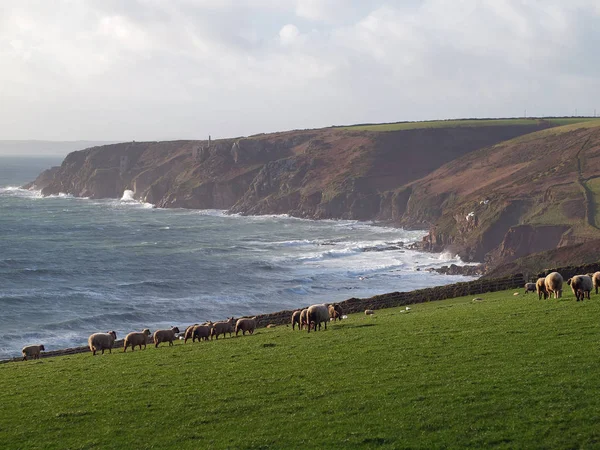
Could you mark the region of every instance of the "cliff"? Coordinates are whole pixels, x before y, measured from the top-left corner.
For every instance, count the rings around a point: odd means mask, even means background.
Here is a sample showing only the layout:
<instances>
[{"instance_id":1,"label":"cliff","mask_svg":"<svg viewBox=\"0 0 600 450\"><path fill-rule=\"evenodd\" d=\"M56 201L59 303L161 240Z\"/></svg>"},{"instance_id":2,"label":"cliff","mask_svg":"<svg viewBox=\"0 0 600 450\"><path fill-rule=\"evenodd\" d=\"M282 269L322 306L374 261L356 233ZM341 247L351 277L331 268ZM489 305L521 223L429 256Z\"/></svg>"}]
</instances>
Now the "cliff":
<instances>
[{"instance_id":1,"label":"cliff","mask_svg":"<svg viewBox=\"0 0 600 450\"><path fill-rule=\"evenodd\" d=\"M45 174L37 185L44 195L63 193L94 198L120 198L126 189L133 191L135 198L164 208L223 209L242 214L285 214L316 219L334 218L383 221L410 228L430 229L422 247L427 250L452 250L468 261L485 261L492 267L532 253L579 243L597 237L595 192L600 193L599 128L593 123L554 128L552 122L535 120L503 125L457 126L404 129L381 132L355 128L294 131L209 142L203 141L134 142L95 147L69 154L59 168Z\"/></svg>"}]
</instances>

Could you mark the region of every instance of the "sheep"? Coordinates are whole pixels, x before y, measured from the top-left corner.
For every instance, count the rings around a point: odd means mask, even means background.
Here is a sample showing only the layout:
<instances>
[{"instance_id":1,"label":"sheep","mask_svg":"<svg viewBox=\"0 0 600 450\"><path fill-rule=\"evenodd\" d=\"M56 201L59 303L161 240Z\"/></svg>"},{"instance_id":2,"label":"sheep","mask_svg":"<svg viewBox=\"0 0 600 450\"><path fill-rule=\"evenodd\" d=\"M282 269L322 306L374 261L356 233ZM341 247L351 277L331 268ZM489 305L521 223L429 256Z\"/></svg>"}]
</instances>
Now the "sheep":
<instances>
[{"instance_id":1,"label":"sheep","mask_svg":"<svg viewBox=\"0 0 600 450\"><path fill-rule=\"evenodd\" d=\"M139 346L140 351L143 345L145 350L146 348L147 340L151 333L149 329L145 329L141 332L132 332L127 335L124 340L124 352L126 352L128 346L130 346L133 353L135 346Z\"/></svg>"},{"instance_id":2,"label":"sheep","mask_svg":"<svg viewBox=\"0 0 600 450\"><path fill-rule=\"evenodd\" d=\"M553 272L545 277L545 286L549 296L553 295L555 299L562 298L562 293L563 277L557 272Z\"/></svg>"},{"instance_id":3,"label":"sheep","mask_svg":"<svg viewBox=\"0 0 600 450\"><path fill-rule=\"evenodd\" d=\"M365 315L372 315L374 314L374 310L368 309L364 311Z\"/></svg>"},{"instance_id":4,"label":"sheep","mask_svg":"<svg viewBox=\"0 0 600 450\"><path fill-rule=\"evenodd\" d=\"M211 331L211 340L213 336L218 340L219 335L222 334L224 338L227 332L231 337L234 330L235 321L234 317L232 317L226 321L215 322Z\"/></svg>"},{"instance_id":5,"label":"sheep","mask_svg":"<svg viewBox=\"0 0 600 450\"><path fill-rule=\"evenodd\" d=\"M185 342L187 342L187 339L192 337L192 331L195 326L200 325L198 324L194 324L187 327L186 328L184 334L185 338Z\"/></svg>"},{"instance_id":6,"label":"sheep","mask_svg":"<svg viewBox=\"0 0 600 450\"><path fill-rule=\"evenodd\" d=\"M179 328L175 326L170 329L157 330L154 332L153 339L156 349L161 342L169 342L169 346L174 346L173 342L176 338L176 334L180 332Z\"/></svg>"},{"instance_id":7,"label":"sheep","mask_svg":"<svg viewBox=\"0 0 600 450\"><path fill-rule=\"evenodd\" d=\"M306 308L302 310L300 314L300 330L301 330L306 326L308 326L308 308Z\"/></svg>"},{"instance_id":8,"label":"sheep","mask_svg":"<svg viewBox=\"0 0 600 450\"><path fill-rule=\"evenodd\" d=\"M112 353L112 347L117 336L115 331L109 331L105 333L95 333L89 336L88 341L88 345L94 356L95 356L97 351L101 351L103 355L105 349L109 349L109 352Z\"/></svg>"},{"instance_id":9,"label":"sheep","mask_svg":"<svg viewBox=\"0 0 600 450\"><path fill-rule=\"evenodd\" d=\"M525 283L524 288L525 289L524 294L528 294L530 292L536 292L536 283Z\"/></svg>"},{"instance_id":10,"label":"sheep","mask_svg":"<svg viewBox=\"0 0 600 450\"><path fill-rule=\"evenodd\" d=\"M325 330L327 330L327 323L329 320L329 304L316 304L309 307L307 312L308 320L308 333L310 333L311 326L312 328L313 326L316 332L318 324L319 329L321 329L321 323L325 323Z\"/></svg>"},{"instance_id":11,"label":"sheep","mask_svg":"<svg viewBox=\"0 0 600 450\"><path fill-rule=\"evenodd\" d=\"M328 306L329 318L333 319L334 323L336 320L342 320L343 311L340 305L336 303Z\"/></svg>"},{"instance_id":12,"label":"sheep","mask_svg":"<svg viewBox=\"0 0 600 450\"><path fill-rule=\"evenodd\" d=\"M45 349L44 345L28 345L30 346L25 346L22 350L23 360L27 361L27 357L32 357L34 359L39 359L40 357L40 353L41 351L45 351Z\"/></svg>"},{"instance_id":13,"label":"sheep","mask_svg":"<svg viewBox=\"0 0 600 450\"><path fill-rule=\"evenodd\" d=\"M293 312L291 320L292 324L293 330L295 330L295 325L298 324L299 328L300 331L301 329L301 316L302 310L297 310Z\"/></svg>"},{"instance_id":14,"label":"sheep","mask_svg":"<svg viewBox=\"0 0 600 450\"><path fill-rule=\"evenodd\" d=\"M201 325L197 325L193 327L191 334L192 342L195 342L196 338L199 341L204 340L208 341L211 334L212 326L213 328L213 323L209 321ZM187 342L187 335L184 343Z\"/></svg>"},{"instance_id":15,"label":"sheep","mask_svg":"<svg viewBox=\"0 0 600 450\"><path fill-rule=\"evenodd\" d=\"M548 291L546 290L545 283L545 278L541 277L543 278L539 278L536 282L536 288L538 295L538 299L541 299L543 294L544 299L548 299Z\"/></svg>"},{"instance_id":16,"label":"sheep","mask_svg":"<svg viewBox=\"0 0 600 450\"><path fill-rule=\"evenodd\" d=\"M568 285L570 285L574 295L576 296L577 301L583 301L586 296L590 300L590 292L593 287L593 282L591 277L587 275L576 275L566 281Z\"/></svg>"},{"instance_id":17,"label":"sheep","mask_svg":"<svg viewBox=\"0 0 600 450\"><path fill-rule=\"evenodd\" d=\"M598 290L600 286L600 272L595 272L592 276L593 285L595 289L595 293L598 294Z\"/></svg>"},{"instance_id":18,"label":"sheep","mask_svg":"<svg viewBox=\"0 0 600 450\"><path fill-rule=\"evenodd\" d=\"M242 318L237 320L235 327L235 333L237 337L239 331L243 331L242 332L244 336L247 330L252 335L256 327L256 322L255 317L252 318Z\"/></svg>"}]
</instances>

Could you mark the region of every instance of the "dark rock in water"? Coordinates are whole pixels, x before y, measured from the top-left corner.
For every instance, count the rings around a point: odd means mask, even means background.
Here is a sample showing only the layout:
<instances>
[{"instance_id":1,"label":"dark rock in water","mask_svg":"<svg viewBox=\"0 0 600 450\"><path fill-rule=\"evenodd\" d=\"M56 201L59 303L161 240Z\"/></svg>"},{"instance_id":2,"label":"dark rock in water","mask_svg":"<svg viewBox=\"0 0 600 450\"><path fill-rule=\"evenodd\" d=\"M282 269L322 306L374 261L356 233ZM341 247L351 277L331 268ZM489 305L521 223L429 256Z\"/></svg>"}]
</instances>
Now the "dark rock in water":
<instances>
[{"instance_id":1,"label":"dark rock in water","mask_svg":"<svg viewBox=\"0 0 600 450\"><path fill-rule=\"evenodd\" d=\"M59 170L61 166L54 166L49 169L45 170L37 177L35 181L26 184L21 188L25 189L32 190L38 189L40 190L51 184L53 180L55 175Z\"/></svg>"},{"instance_id":2,"label":"dark rock in water","mask_svg":"<svg viewBox=\"0 0 600 450\"><path fill-rule=\"evenodd\" d=\"M433 268L427 269L430 271L448 275L456 275L475 276L479 276L483 275L485 266L483 264L459 266L455 264L451 264L450 266L443 266L439 268Z\"/></svg>"},{"instance_id":3,"label":"dark rock in water","mask_svg":"<svg viewBox=\"0 0 600 450\"><path fill-rule=\"evenodd\" d=\"M364 252L380 252L384 251L401 250L402 247L395 245L390 245L392 246L380 247L375 247L377 246L370 247L366 247L361 250Z\"/></svg>"}]
</instances>

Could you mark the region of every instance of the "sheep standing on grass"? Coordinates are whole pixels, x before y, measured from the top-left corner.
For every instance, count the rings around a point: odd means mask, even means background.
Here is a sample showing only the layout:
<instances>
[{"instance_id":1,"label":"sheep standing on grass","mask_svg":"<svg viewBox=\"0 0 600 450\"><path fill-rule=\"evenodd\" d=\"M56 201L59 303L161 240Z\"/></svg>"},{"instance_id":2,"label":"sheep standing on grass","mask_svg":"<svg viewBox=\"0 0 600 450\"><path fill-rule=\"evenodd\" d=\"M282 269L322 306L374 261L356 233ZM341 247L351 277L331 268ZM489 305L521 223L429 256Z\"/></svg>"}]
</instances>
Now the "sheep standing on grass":
<instances>
[{"instance_id":1,"label":"sheep standing on grass","mask_svg":"<svg viewBox=\"0 0 600 450\"><path fill-rule=\"evenodd\" d=\"M151 334L150 329L145 329L141 332L132 332L127 335L124 340L124 353L130 345L133 353L135 346L139 346L140 351L143 345L145 350L148 338Z\"/></svg>"},{"instance_id":2,"label":"sheep standing on grass","mask_svg":"<svg viewBox=\"0 0 600 450\"><path fill-rule=\"evenodd\" d=\"M306 308L302 310L300 314L300 330L301 330L306 326L308 326L308 308Z\"/></svg>"},{"instance_id":3,"label":"sheep standing on grass","mask_svg":"<svg viewBox=\"0 0 600 450\"><path fill-rule=\"evenodd\" d=\"M593 285L595 289L595 293L598 294L598 290L600 286L600 270L599 272L595 272L592 276Z\"/></svg>"},{"instance_id":4,"label":"sheep standing on grass","mask_svg":"<svg viewBox=\"0 0 600 450\"><path fill-rule=\"evenodd\" d=\"M536 283L536 288L538 295L538 299L542 299L542 295L546 300L548 297L548 291L546 290L545 283L545 278L538 278L538 279Z\"/></svg>"},{"instance_id":5,"label":"sheep standing on grass","mask_svg":"<svg viewBox=\"0 0 600 450\"><path fill-rule=\"evenodd\" d=\"M213 323L209 321L201 325L197 325L193 327L191 334L192 342L194 342L197 338L199 342L203 340L208 341L210 337L212 328L213 327ZM184 343L187 342L187 334Z\"/></svg>"},{"instance_id":6,"label":"sheep standing on grass","mask_svg":"<svg viewBox=\"0 0 600 450\"><path fill-rule=\"evenodd\" d=\"M293 312L291 320L292 324L293 330L295 330L295 325L298 324L299 328L300 331L301 329L301 315L302 311L301 310L297 310Z\"/></svg>"},{"instance_id":7,"label":"sheep standing on grass","mask_svg":"<svg viewBox=\"0 0 600 450\"><path fill-rule=\"evenodd\" d=\"M95 356L97 351L100 351L103 355L105 349L109 349L109 352L112 353L112 349L114 342L117 338L116 331L110 331L105 333L95 333L89 336L88 341L88 345L94 356Z\"/></svg>"},{"instance_id":8,"label":"sheep standing on grass","mask_svg":"<svg viewBox=\"0 0 600 450\"><path fill-rule=\"evenodd\" d=\"M342 320L343 311L340 305L336 303L328 306L329 318L335 322L337 320Z\"/></svg>"},{"instance_id":9,"label":"sheep standing on grass","mask_svg":"<svg viewBox=\"0 0 600 450\"><path fill-rule=\"evenodd\" d=\"M530 292L536 292L536 283L525 283L524 290L525 288L524 294L526 294Z\"/></svg>"},{"instance_id":10,"label":"sheep standing on grass","mask_svg":"<svg viewBox=\"0 0 600 450\"><path fill-rule=\"evenodd\" d=\"M553 297L557 299L562 297L562 292L563 278L559 272L553 272L545 277L545 286L549 296Z\"/></svg>"},{"instance_id":11,"label":"sheep standing on grass","mask_svg":"<svg viewBox=\"0 0 600 450\"><path fill-rule=\"evenodd\" d=\"M325 330L327 330L327 323L329 320L329 304L317 304L309 307L307 312L308 318L308 334L312 326L316 332L318 324L319 329L321 329L321 323L325 323Z\"/></svg>"},{"instance_id":12,"label":"sheep standing on grass","mask_svg":"<svg viewBox=\"0 0 600 450\"><path fill-rule=\"evenodd\" d=\"M253 318L242 318L237 320L235 327L235 335L238 336L238 332L241 330L244 336L246 331L248 330L249 334L254 334L253 333L256 328L256 322L255 317Z\"/></svg>"},{"instance_id":13,"label":"sheep standing on grass","mask_svg":"<svg viewBox=\"0 0 600 450\"><path fill-rule=\"evenodd\" d=\"M566 281L568 285L570 285L574 295L576 296L576 301L583 301L586 297L590 300L590 292L593 287L593 282L591 277L587 275L576 275Z\"/></svg>"},{"instance_id":14,"label":"sheep standing on grass","mask_svg":"<svg viewBox=\"0 0 600 450\"><path fill-rule=\"evenodd\" d=\"M177 339L176 334L180 332L179 328L175 326L170 329L156 330L153 336L153 340L156 348L157 348L161 342L169 342L169 346L174 345L172 341Z\"/></svg>"},{"instance_id":15,"label":"sheep standing on grass","mask_svg":"<svg viewBox=\"0 0 600 450\"><path fill-rule=\"evenodd\" d=\"M224 339L227 332L229 333L231 338L235 325L235 321L234 317L232 317L226 321L215 322L211 331L211 340L213 336L218 340L219 334L223 334Z\"/></svg>"},{"instance_id":16,"label":"sheep standing on grass","mask_svg":"<svg viewBox=\"0 0 600 450\"><path fill-rule=\"evenodd\" d=\"M40 357L40 353L41 351L45 351L45 349L44 345L31 345L24 347L22 350L23 360L26 360L25 361L30 357L34 359L39 359Z\"/></svg>"}]
</instances>

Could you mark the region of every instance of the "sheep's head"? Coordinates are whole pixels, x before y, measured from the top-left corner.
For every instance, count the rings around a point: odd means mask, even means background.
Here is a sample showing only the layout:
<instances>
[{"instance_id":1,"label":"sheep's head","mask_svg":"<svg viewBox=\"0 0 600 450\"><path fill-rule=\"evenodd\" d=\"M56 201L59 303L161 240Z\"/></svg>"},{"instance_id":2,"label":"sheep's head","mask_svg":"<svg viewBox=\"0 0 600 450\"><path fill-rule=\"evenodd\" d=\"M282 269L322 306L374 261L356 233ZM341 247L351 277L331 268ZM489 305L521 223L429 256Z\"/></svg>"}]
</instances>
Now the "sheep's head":
<instances>
[{"instance_id":1,"label":"sheep's head","mask_svg":"<svg viewBox=\"0 0 600 450\"><path fill-rule=\"evenodd\" d=\"M41 351L45 351L45 349L44 345L40 345L40 349Z\"/></svg>"},{"instance_id":2,"label":"sheep's head","mask_svg":"<svg viewBox=\"0 0 600 450\"><path fill-rule=\"evenodd\" d=\"M567 280L567 284L570 285L571 285L572 279L573 278L570 278Z\"/></svg>"},{"instance_id":3,"label":"sheep's head","mask_svg":"<svg viewBox=\"0 0 600 450\"><path fill-rule=\"evenodd\" d=\"M150 336L151 334L150 330L148 329L144 329L142 333L147 336Z\"/></svg>"},{"instance_id":4,"label":"sheep's head","mask_svg":"<svg viewBox=\"0 0 600 450\"><path fill-rule=\"evenodd\" d=\"M173 326L175 327L172 327L172 331L175 333L179 333L180 331L178 327L177 326Z\"/></svg>"}]
</instances>

